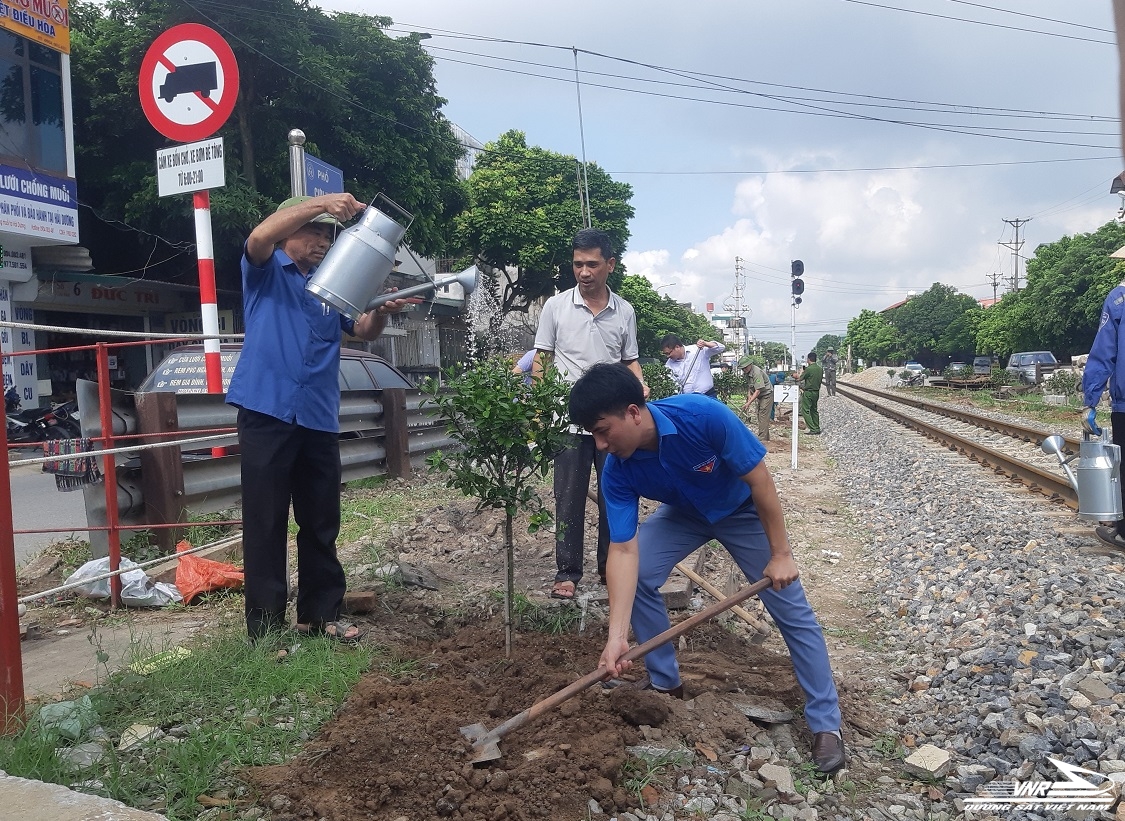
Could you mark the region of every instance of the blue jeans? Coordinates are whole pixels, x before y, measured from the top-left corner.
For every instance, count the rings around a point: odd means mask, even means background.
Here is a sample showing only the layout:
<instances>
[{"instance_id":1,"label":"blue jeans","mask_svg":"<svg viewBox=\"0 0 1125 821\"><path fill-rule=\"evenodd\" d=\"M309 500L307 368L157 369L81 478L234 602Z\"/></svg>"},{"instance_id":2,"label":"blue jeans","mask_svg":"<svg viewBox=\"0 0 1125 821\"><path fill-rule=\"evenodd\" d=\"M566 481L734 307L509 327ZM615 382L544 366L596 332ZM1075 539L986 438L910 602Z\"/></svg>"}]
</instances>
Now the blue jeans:
<instances>
[{"instance_id":1,"label":"blue jeans","mask_svg":"<svg viewBox=\"0 0 1125 821\"><path fill-rule=\"evenodd\" d=\"M717 540L725 547L748 578L753 581L760 579L771 555L767 538L755 509L748 503L714 525L693 512L663 504L639 528L639 576L631 618L632 626L637 642L643 642L670 628L670 620L659 589L666 581L675 565L711 539ZM777 625L789 650L797 679L805 694L805 717L811 732L834 731L841 727L841 715L823 632L798 580L778 592L770 588L760 594L765 607ZM674 643L667 643L645 656L646 669L654 686L661 689L670 689L681 683Z\"/></svg>"}]
</instances>

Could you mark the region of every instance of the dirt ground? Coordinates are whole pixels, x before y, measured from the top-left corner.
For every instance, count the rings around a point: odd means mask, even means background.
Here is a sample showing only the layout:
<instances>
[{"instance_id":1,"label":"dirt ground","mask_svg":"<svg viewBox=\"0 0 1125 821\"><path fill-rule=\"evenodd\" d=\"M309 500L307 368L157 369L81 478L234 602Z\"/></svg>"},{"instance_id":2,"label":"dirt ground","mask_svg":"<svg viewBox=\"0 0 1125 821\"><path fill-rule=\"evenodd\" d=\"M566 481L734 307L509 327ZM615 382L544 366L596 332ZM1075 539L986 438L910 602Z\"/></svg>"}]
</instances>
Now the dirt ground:
<instances>
[{"instance_id":1,"label":"dirt ground","mask_svg":"<svg viewBox=\"0 0 1125 821\"><path fill-rule=\"evenodd\" d=\"M376 589L381 599L375 612L357 619L369 640L417 662L416 673L396 680L372 671L362 679L338 714L294 762L244 773L258 791L258 802L277 821L313 818L325 821L399 821L452 818L462 821L585 817L589 798L620 811L661 800L659 783L639 794L626 788L628 747L686 748L697 753L686 774L705 775L709 763L721 767L767 732L777 748L795 747L802 761L809 758L810 737L799 716L802 700L785 647L756 598L744 605L766 628L767 636L735 618L704 625L680 640L679 658L688 701L650 692L593 687L501 741L502 758L480 768L468 763L470 745L458 729L477 722L490 729L594 669L604 640L605 594L593 570L597 512L591 504L587 519L587 574L577 592L586 594L584 630L556 636L525 630L516 634L512 659L506 659L496 591L503 588L503 518L447 491L442 503L419 511L413 522L340 549L352 589ZM844 737L851 751L872 744L873 738L895 729L896 695L903 692L875 653L866 596L862 530L841 498L820 439L802 437L798 468L790 468L790 442L775 435L766 458L782 498L790 537L808 594L825 628L842 699ZM516 585L533 603L549 607L577 607L546 598L554 570L553 533L526 534L526 523L517 523ZM373 568L356 564L372 539L413 573L416 584L388 587L373 579ZM717 545L694 567L720 589L733 590L730 557ZM874 779L885 772L853 756L851 779ZM793 719L750 720L744 709L794 713ZM696 606L710 604L709 595L695 591ZM673 621L694 612L677 611Z\"/></svg>"},{"instance_id":2,"label":"dirt ground","mask_svg":"<svg viewBox=\"0 0 1125 821\"><path fill-rule=\"evenodd\" d=\"M749 750L759 733L790 734L802 759L808 760L810 737L799 715L802 700L785 647L774 628L766 638L736 619L704 625L681 640L679 658L688 700L682 702L660 694L595 686L501 741L502 758L480 768L468 763L470 746L458 729L477 722L490 729L594 669L604 640L604 621L591 617L583 634L517 633L512 660L506 660L500 621L473 619L471 602L502 584L502 519L459 498L419 514L415 522L392 535L388 543L406 563L422 570L438 590L389 593L367 629L421 663L420 675L398 681L374 674L364 678L338 716L295 762L247 774L278 821L310 817L334 821L458 818L466 821L585 817L589 798L620 811L660 800L660 790L651 785L640 797L625 788L627 746L685 747L696 752L693 776ZM863 604L861 537L834 484L832 465L818 439L802 438L798 469L789 467L789 440L772 440L768 460L786 507L789 531L809 595L825 627L841 693L845 739L853 749L896 727L887 680L873 673L869 620ZM529 535L517 526L517 586L538 604L561 606L544 597L553 574L552 534ZM731 561L721 548L712 548L700 569L720 590L729 585ZM796 711L797 719L775 725L748 719L741 709L751 705L761 710ZM578 593L589 592L594 611L604 599L604 588L590 582L593 554ZM587 521L587 545L596 544L595 517ZM746 608L769 623L755 598Z\"/></svg>"}]
</instances>

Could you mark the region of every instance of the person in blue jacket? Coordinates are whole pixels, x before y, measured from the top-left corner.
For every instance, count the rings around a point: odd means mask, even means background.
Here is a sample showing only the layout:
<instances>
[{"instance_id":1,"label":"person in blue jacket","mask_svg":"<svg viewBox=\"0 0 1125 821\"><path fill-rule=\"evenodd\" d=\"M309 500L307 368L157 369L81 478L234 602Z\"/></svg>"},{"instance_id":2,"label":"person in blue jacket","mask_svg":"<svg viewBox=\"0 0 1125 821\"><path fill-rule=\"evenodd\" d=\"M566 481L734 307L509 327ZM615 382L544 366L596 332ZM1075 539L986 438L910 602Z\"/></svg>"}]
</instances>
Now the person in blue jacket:
<instances>
[{"instance_id":1,"label":"person in blue jacket","mask_svg":"<svg viewBox=\"0 0 1125 821\"><path fill-rule=\"evenodd\" d=\"M637 642L645 642L671 626L660 590L675 565L713 538L725 547L749 580L771 578L772 586L761 593L762 600L784 638L806 700L804 714L813 736L812 758L821 773L832 773L845 765L839 704L823 632L805 595L786 532L781 503L764 459L767 450L727 406L702 395L686 394L646 403L641 383L626 366L618 363L594 365L572 388L569 406L571 421L592 433L597 449L608 452L602 477L610 534L607 567L610 631L600 659L609 676L617 676L632 664L620 658L627 652L630 620ZM629 685L684 697L674 645L669 642L645 656L646 677ZM644 497L664 503L643 522L639 523L639 498Z\"/></svg>"},{"instance_id":2,"label":"person in blue jacket","mask_svg":"<svg viewBox=\"0 0 1125 821\"><path fill-rule=\"evenodd\" d=\"M1103 304L1099 327L1094 339L1083 374L1082 387L1084 402L1082 421L1084 430L1092 435L1101 435L1101 429L1096 422L1096 409L1108 382L1111 404L1110 423L1113 443L1125 449L1125 357L1122 321L1125 310L1125 280L1109 292ZM1095 534L1099 540L1117 549L1125 550L1125 519L1118 521L1115 526L1095 526ZM1123 507L1125 505L1125 482L1121 482Z\"/></svg>"}]
</instances>

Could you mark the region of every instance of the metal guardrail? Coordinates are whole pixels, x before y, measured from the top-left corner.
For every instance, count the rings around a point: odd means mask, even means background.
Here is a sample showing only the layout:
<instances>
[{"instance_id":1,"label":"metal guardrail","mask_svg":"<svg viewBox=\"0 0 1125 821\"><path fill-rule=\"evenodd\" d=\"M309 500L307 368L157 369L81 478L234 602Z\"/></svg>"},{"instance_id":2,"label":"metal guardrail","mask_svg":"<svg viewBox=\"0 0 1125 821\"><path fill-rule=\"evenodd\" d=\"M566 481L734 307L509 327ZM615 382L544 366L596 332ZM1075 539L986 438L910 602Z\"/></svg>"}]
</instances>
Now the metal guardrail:
<instances>
[{"instance_id":1,"label":"metal guardrail","mask_svg":"<svg viewBox=\"0 0 1125 821\"><path fill-rule=\"evenodd\" d=\"M239 506L241 493L240 464L235 433L228 438L209 442L206 450L182 453L179 445L144 451L139 458L119 458L116 471L119 522L134 532L156 524L172 524L190 514L213 513ZM445 432L445 423L432 414L433 406L423 407L426 396L417 389L342 391L340 410L342 480L350 481L377 476L408 477L412 469L424 467L427 455L439 449L456 445ZM236 427L237 409L225 403L225 395L206 394L138 393L112 391L113 436L135 437L114 442L117 446L187 438L205 431ZM97 383L78 379L77 394L84 437L102 437ZM108 525L104 487L99 484L83 489L88 527L103 527ZM108 539L106 530L90 531L92 555L97 558L108 554ZM211 456L211 445L234 449L231 455ZM156 531L163 542L172 538L170 529ZM175 431L176 436L153 436Z\"/></svg>"}]
</instances>

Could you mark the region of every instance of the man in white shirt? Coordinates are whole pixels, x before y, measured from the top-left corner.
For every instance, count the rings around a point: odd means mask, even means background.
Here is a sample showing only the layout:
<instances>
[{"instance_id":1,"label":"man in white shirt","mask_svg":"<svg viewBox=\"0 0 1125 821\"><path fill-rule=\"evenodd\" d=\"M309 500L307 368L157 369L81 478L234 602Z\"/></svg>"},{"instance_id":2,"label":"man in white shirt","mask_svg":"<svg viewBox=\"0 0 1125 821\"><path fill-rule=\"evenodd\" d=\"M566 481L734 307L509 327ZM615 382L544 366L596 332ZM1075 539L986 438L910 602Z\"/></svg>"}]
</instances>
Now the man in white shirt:
<instances>
[{"instance_id":1,"label":"man in white shirt","mask_svg":"<svg viewBox=\"0 0 1125 821\"><path fill-rule=\"evenodd\" d=\"M624 363L637 378L648 395L639 364L635 311L627 301L612 292L606 283L617 262L608 234L590 227L578 232L572 243L572 268L578 286L549 298L541 313L535 340L537 353L531 369L536 379L551 362L571 385L598 363ZM592 436L576 428L573 444L554 459L554 488L557 528L556 551L557 574L550 595L555 598L573 599L583 572L585 513L591 466L600 477L606 454L597 451ZM598 499L599 517L597 568L603 584L610 535L599 481Z\"/></svg>"},{"instance_id":2,"label":"man in white shirt","mask_svg":"<svg viewBox=\"0 0 1125 821\"><path fill-rule=\"evenodd\" d=\"M685 346L676 334L668 334L661 341L662 355L667 356L666 366L671 372L681 394L694 393L704 394L713 398L716 396L710 362L711 358L722 353L726 348L717 341L698 340L695 345Z\"/></svg>"}]
</instances>

